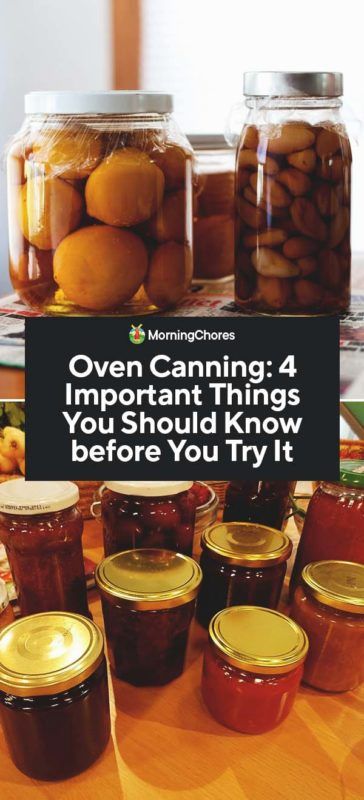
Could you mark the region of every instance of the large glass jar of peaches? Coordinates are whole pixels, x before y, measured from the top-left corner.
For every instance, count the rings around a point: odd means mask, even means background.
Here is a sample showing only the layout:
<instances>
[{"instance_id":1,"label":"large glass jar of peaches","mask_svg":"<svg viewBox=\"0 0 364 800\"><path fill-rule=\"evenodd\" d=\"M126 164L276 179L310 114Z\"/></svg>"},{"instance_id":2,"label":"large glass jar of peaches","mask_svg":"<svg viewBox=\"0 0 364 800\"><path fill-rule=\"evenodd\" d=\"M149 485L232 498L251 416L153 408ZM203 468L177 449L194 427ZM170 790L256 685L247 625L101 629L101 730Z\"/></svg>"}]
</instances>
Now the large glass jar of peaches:
<instances>
[{"instance_id":1,"label":"large glass jar of peaches","mask_svg":"<svg viewBox=\"0 0 364 800\"><path fill-rule=\"evenodd\" d=\"M97 93L39 92L25 96L26 117L23 127L13 140L8 153L8 171L10 274L14 288L27 304L48 314L80 314L91 315L148 313L177 305L188 288L192 277L192 148L177 127L171 115L173 98L166 94L118 91Z\"/></svg>"},{"instance_id":2,"label":"large glass jar of peaches","mask_svg":"<svg viewBox=\"0 0 364 800\"><path fill-rule=\"evenodd\" d=\"M238 147L236 189L236 303L248 313L311 315L343 312L348 308L350 297L350 273L351 267L350 226L351 151L348 135L340 114L343 76L339 73L295 73L263 72L245 74L244 89L248 113Z\"/></svg>"}]
</instances>

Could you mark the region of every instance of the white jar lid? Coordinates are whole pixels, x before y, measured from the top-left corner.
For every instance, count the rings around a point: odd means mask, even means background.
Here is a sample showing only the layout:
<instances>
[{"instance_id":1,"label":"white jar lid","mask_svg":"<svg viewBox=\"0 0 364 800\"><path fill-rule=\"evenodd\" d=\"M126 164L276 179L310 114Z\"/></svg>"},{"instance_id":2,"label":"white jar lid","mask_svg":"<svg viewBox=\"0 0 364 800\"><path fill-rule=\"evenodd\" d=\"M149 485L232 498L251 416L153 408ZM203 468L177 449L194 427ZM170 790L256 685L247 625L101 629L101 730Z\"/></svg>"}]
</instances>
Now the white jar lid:
<instances>
[{"instance_id":1,"label":"white jar lid","mask_svg":"<svg viewBox=\"0 0 364 800\"><path fill-rule=\"evenodd\" d=\"M190 489L193 485L193 481L151 481L145 482L133 481L129 482L113 481L105 481L105 487L117 493L133 496L154 497L160 497L179 494Z\"/></svg>"},{"instance_id":2,"label":"white jar lid","mask_svg":"<svg viewBox=\"0 0 364 800\"><path fill-rule=\"evenodd\" d=\"M69 114L73 115L92 114L122 114L145 113L170 113L173 109L173 95L157 92L126 91L116 91L85 92L52 91L32 92L25 95L25 114Z\"/></svg>"},{"instance_id":3,"label":"white jar lid","mask_svg":"<svg viewBox=\"0 0 364 800\"><path fill-rule=\"evenodd\" d=\"M8 481L0 485L0 512L5 513L10 513L18 515L33 515L58 511L68 508L76 504L79 499L79 489L74 483L66 481L26 481L23 477L19 479Z\"/></svg>"}]
</instances>

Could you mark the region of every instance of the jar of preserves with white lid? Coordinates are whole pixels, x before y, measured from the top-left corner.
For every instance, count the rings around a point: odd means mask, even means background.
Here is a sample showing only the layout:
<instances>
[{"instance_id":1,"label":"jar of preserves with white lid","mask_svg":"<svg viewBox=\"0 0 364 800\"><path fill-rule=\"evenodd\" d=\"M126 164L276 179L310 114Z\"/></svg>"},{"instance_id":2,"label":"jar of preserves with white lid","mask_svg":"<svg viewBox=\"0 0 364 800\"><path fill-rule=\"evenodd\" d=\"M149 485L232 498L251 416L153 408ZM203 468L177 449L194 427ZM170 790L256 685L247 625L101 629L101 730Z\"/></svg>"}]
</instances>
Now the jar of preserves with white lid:
<instances>
[{"instance_id":1,"label":"jar of preserves with white lid","mask_svg":"<svg viewBox=\"0 0 364 800\"><path fill-rule=\"evenodd\" d=\"M188 135L195 152L194 167L195 176L194 187L195 191L194 208L194 279L206 282L217 282L230 280L234 273L234 205L235 165L235 150L228 145L223 135Z\"/></svg>"},{"instance_id":2,"label":"jar of preserves with white lid","mask_svg":"<svg viewBox=\"0 0 364 800\"><path fill-rule=\"evenodd\" d=\"M77 506L80 492L75 484L65 481L27 481L21 478L15 481L9 481L0 485L0 540L5 546L18 597L21 614L27 615L48 611L67 611L89 615L82 546L83 518Z\"/></svg>"},{"instance_id":3,"label":"jar of preserves with white lid","mask_svg":"<svg viewBox=\"0 0 364 800\"><path fill-rule=\"evenodd\" d=\"M248 313L311 315L343 312L348 309L350 298L351 249L350 244L351 147L341 112L343 81L341 73L314 72L310 73L255 72L244 75L244 94L248 112L238 145L236 183L236 214L237 236L235 272L236 276L235 291L237 304Z\"/></svg>"},{"instance_id":4,"label":"jar of preserves with white lid","mask_svg":"<svg viewBox=\"0 0 364 800\"><path fill-rule=\"evenodd\" d=\"M158 92L112 91L87 93L59 92L34 92L25 97L26 119L19 133L15 136L8 153L8 172L10 275L14 288L28 305L49 314L126 314L149 313L176 305L188 289L192 276L192 149L172 117L173 98Z\"/></svg>"}]
</instances>

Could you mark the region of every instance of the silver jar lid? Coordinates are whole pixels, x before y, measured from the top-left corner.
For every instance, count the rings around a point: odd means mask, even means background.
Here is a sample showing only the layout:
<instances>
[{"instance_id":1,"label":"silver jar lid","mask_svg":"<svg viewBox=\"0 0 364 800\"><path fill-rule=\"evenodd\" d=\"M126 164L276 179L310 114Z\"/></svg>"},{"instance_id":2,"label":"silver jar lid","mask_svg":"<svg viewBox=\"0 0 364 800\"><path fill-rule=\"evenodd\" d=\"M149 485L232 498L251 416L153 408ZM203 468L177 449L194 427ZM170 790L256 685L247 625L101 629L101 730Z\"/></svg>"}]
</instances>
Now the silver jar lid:
<instances>
[{"instance_id":1,"label":"silver jar lid","mask_svg":"<svg viewBox=\"0 0 364 800\"><path fill-rule=\"evenodd\" d=\"M340 97L343 93L343 74L338 72L295 72L264 71L260 72L248 72L244 73L244 94L248 96L273 96L296 97L308 96L309 97Z\"/></svg>"}]
</instances>

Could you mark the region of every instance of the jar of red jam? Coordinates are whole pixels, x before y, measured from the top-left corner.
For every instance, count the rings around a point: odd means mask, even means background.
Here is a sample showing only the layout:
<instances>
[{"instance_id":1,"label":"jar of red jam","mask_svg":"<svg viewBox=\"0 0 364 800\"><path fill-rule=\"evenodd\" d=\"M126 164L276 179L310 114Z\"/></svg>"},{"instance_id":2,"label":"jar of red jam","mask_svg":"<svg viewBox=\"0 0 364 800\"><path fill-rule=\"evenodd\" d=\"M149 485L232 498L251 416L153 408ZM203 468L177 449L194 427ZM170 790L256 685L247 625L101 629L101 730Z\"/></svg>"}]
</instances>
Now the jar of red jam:
<instances>
[{"instance_id":1,"label":"jar of red jam","mask_svg":"<svg viewBox=\"0 0 364 800\"><path fill-rule=\"evenodd\" d=\"M0 577L0 629L4 628L13 621L14 617L12 609L10 604L6 586L5 582Z\"/></svg>"},{"instance_id":2,"label":"jar of red jam","mask_svg":"<svg viewBox=\"0 0 364 800\"><path fill-rule=\"evenodd\" d=\"M209 629L209 641L205 651L202 680L202 696L210 712L221 724L243 733L254 734L264 733L276 727L286 718L292 707L303 673L303 665L308 647L308 641L305 632L292 620L277 611L249 606L235 606L219 612L211 621Z\"/></svg>"},{"instance_id":3,"label":"jar of red jam","mask_svg":"<svg viewBox=\"0 0 364 800\"><path fill-rule=\"evenodd\" d=\"M294 493L296 482L282 481L231 481L228 485L225 498L225 504L223 516L224 521L229 522L233 521L252 522L272 527L278 529L282 529L287 515L290 503L290 496Z\"/></svg>"},{"instance_id":4,"label":"jar of red jam","mask_svg":"<svg viewBox=\"0 0 364 800\"><path fill-rule=\"evenodd\" d=\"M81 538L83 529L83 518L76 505L79 499L79 490L75 484L65 481L45 482L18 480L4 483L0 486L0 540L5 546L18 596L21 614L26 615L48 611L67 611L89 615Z\"/></svg>"},{"instance_id":5,"label":"jar of red jam","mask_svg":"<svg viewBox=\"0 0 364 800\"><path fill-rule=\"evenodd\" d=\"M291 615L305 630L309 638L310 648L305 664L303 680L314 688L330 692L343 692L357 688L364 680L364 565L341 561L322 561L307 565L303 570L300 584L295 591Z\"/></svg>"},{"instance_id":6,"label":"jar of red jam","mask_svg":"<svg viewBox=\"0 0 364 800\"><path fill-rule=\"evenodd\" d=\"M290 585L291 596L298 583L304 566L309 563L324 560L339 560L352 561L364 564L364 465L363 461L345 460L340 462L340 481L336 483L330 482L321 482L313 495L308 508L293 570Z\"/></svg>"},{"instance_id":7,"label":"jar of red jam","mask_svg":"<svg viewBox=\"0 0 364 800\"><path fill-rule=\"evenodd\" d=\"M163 549L143 549L127 551L110 556L102 561L96 569L96 582L101 594L103 612L110 663L117 677L137 686L162 685L179 676L183 671L190 625L194 614L195 602L202 575L199 565L188 556Z\"/></svg>"},{"instance_id":8,"label":"jar of red jam","mask_svg":"<svg viewBox=\"0 0 364 800\"><path fill-rule=\"evenodd\" d=\"M202 552L200 563L203 574L203 578L198 598L196 615L199 622L207 628L212 617L219 611L229 606L248 605L276 608L278 604L289 558L292 551L292 544L288 536L280 531L264 526L247 523L219 523L205 530L202 536Z\"/></svg>"},{"instance_id":9,"label":"jar of red jam","mask_svg":"<svg viewBox=\"0 0 364 800\"><path fill-rule=\"evenodd\" d=\"M166 481L133 482L107 481L101 495L101 512L103 527L105 556L133 548L163 548L192 555L195 518L195 503L188 493L193 481Z\"/></svg>"},{"instance_id":10,"label":"jar of red jam","mask_svg":"<svg viewBox=\"0 0 364 800\"><path fill-rule=\"evenodd\" d=\"M17 620L0 632L0 719L10 756L16 767L31 778L39 780L61 780L77 774L89 767L99 756L106 746L110 735L110 719L107 675L103 636L100 629L90 620L75 614L57 612L39 614Z\"/></svg>"}]
</instances>

